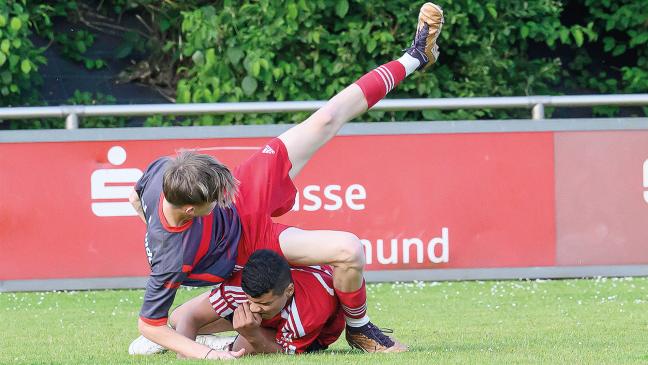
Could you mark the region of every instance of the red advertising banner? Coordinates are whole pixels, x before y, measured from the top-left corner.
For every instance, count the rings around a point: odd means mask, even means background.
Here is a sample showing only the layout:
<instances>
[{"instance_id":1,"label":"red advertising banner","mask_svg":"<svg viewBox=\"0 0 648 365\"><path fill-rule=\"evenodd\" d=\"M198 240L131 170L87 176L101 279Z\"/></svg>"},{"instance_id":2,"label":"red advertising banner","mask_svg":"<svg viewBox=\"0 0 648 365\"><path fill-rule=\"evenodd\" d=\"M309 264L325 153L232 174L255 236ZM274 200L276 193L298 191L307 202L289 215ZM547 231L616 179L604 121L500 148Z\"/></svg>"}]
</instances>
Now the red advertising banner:
<instances>
[{"instance_id":1,"label":"red advertising banner","mask_svg":"<svg viewBox=\"0 0 648 365\"><path fill-rule=\"evenodd\" d=\"M332 228L354 232L364 241L368 269L459 268L512 267L553 265L555 254L553 187L553 141L550 133L510 133L502 134L411 135L395 136L348 136L336 138L321 154L317 155L297 181L299 188L298 209L280 220L285 223L297 222L301 227L312 229ZM335 196L327 197L327 192L344 198L337 205Z\"/></svg>"},{"instance_id":2,"label":"red advertising banner","mask_svg":"<svg viewBox=\"0 0 648 365\"><path fill-rule=\"evenodd\" d=\"M556 165L557 265L601 265L642 264L648 263L648 131L607 131L603 132L564 132L556 134Z\"/></svg>"},{"instance_id":3,"label":"red advertising banner","mask_svg":"<svg viewBox=\"0 0 648 365\"><path fill-rule=\"evenodd\" d=\"M298 195L293 211L280 218L281 222L309 229L335 229L353 231L364 241L368 270L550 266L556 264L553 133L540 133L443 134L370 136L338 136L317 154L297 179ZM215 156L230 166L240 163L256 149L264 145L268 138L228 138L216 139L74 142L0 143L0 280L137 276L145 276L149 272L143 242L144 226L127 202L130 189L150 161L160 156L171 155L184 148L195 148Z\"/></svg>"}]
</instances>

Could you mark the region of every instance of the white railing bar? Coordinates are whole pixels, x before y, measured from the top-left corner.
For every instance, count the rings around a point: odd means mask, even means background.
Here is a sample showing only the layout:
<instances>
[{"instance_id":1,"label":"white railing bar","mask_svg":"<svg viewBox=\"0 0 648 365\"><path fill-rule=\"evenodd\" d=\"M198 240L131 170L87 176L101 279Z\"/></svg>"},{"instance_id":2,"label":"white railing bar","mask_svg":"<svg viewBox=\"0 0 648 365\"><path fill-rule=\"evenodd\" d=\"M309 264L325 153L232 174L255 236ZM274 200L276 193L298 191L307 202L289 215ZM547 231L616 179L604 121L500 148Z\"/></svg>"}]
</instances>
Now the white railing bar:
<instances>
[{"instance_id":1,"label":"white railing bar","mask_svg":"<svg viewBox=\"0 0 648 365\"><path fill-rule=\"evenodd\" d=\"M168 104L99 105L86 106L82 105L71 105L36 107L8 107L0 108L0 119L19 119L51 117L67 118L71 114L76 114L76 118L102 116L182 115L242 113L264 113L305 112L314 111L324 105L325 101L289 101L285 102L246 102L224 103ZM619 95L583 95L549 96L493 97L417 99L389 99L383 100L376 104L372 110L385 111L438 109L485 108L526 108L530 109L550 106L563 107L596 106L602 105L617 106L648 106L648 94L623 94Z\"/></svg>"}]
</instances>

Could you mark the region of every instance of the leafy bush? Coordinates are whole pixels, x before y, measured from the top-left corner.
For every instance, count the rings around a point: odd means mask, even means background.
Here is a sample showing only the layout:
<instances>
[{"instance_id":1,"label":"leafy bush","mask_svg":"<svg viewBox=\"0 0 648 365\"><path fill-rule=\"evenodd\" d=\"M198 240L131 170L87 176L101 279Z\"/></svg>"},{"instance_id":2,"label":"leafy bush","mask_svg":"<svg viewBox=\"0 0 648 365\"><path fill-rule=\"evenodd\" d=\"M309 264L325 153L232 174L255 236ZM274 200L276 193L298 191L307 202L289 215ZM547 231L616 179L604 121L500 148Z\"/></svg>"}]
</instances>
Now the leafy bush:
<instances>
[{"instance_id":1,"label":"leafy bush","mask_svg":"<svg viewBox=\"0 0 648 365\"><path fill-rule=\"evenodd\" d=\"M25 11L24 1L10 1L0 7L7 20L17 17L47 37L62 44L64 54L91 67L102 67L102 60L87 61L82 51L91 46L93 32L121 32L123 43L116 48L116 55L122 59L141 52L148 56L120 74L124 80L150 84L169 98L180 103L327 99L368 71L399 56L410 43L414 32L419 3L401 0L374 2L341 0L231 1L205 1L119 0L95 2L58 0L51 2L30 2L31 14ZM648 24L646 18L648 3L644 1L578 0L571 1L547 0L521 1L505 0L446 0L441 2L447 18L440 40L441 56L438 64L425 74L417 73L395 90L389 98L504 96L573 93L623 93L648 91ZM361 119L371 121L461 119L529 117L529 110L465 110L447 111L429 110L421 112L373 112ZM304 113L280 115L232 115L183 118L150 117L145 125L195 125L297 122L305 117ZM26 46L18 60L30 59L30 71L24 74L14 58L11 81L23 76L23 82L37 83L36 66L44 61L36 50ZM48 16L58 17L62 14L88 28L75 35L54 35ZM128 16L138 18L141 28L125 28L120 19ZM617 115L619 109L607 107L593 110L600 115ZM28 45L28 28L20 27L20 38ZM18 91L13 99L26 101L25 96ZM13 90L33 90L17 83ZM0 22L0 31L8 27Z\"/></svg>"},{"instance_id":2,"label":"leafy bush","mask_svg":"<svg viewBox=\"0 0 648 365\"><path fill-rule=\"evenodd\" d=\"M367 71L400 55L400 51L408 45L413 35L419 5L408 1L372 2L321 1L285 1L280 5L270 1L259 1L242 5L227 1L217 6L210 5L183 12L181 56L190 61L177 87L177 102L207 102L253 100L300 100L327 99ZM578 25L567 27L560 23L561 5L558 1L544 0L530 2L462 0L445 4L446 21L440 41L441 57L439 64L426 74L417 74L398 88L390 97L450 97L527 95L551 93L551 86L561 78L561 63L557 57L529 58L529 48L538 43L553 45L557 43L581 45L596 35L591 28ZM364 120L443 119L469 119L492 117L529 116L529 111L461 110L451 112L429 111L419 112L372 113ZM207 116L195 119L194 124L222 124L263 121L269 123L278 121L269 116L228 115L224 116ZM290 115L282 119L293 122L299 121L304 115Z\"/></svg>"},{"instance_id":3,"label":"leafy bush","mask_svg":"<svg viewBox=\"0 0 648 365\"><path fill-rule=\"evenodd\" d=\"M44 5L38 6L31 9L27 8L26 0L18 1L9 0L0 2L0 105L5 106L18 105L34 100L37 95L36 88L43 80L38 73L39 65L45 64L46 60L42 55L42 50L35 48L29 37L32 33L29 27L31 19L39 14L30 14L30 10L39 13L43 11Z\"/></svg>"},{"instance_id":4,"label":"leafy bush","mask_svg":"<svg viewBox=\"0 0 648 365\"><path fill-rule=\"evenodd\" d=\"M597 36L585 47L580 47L573 50L565 80L568 87L572 89L580 88L585 89L592 93L631 93L646 92L648 88L648 2L627 0L617 1L605 0L601 1L583 0L585 12L578 15L582 22L587 23L591 28L596 30ZM594 113L599 115L612 116L618 114L618 107L597 107ZM648 107L644 107L644 114L648 116Z\"/></svg>"}]
</instances>

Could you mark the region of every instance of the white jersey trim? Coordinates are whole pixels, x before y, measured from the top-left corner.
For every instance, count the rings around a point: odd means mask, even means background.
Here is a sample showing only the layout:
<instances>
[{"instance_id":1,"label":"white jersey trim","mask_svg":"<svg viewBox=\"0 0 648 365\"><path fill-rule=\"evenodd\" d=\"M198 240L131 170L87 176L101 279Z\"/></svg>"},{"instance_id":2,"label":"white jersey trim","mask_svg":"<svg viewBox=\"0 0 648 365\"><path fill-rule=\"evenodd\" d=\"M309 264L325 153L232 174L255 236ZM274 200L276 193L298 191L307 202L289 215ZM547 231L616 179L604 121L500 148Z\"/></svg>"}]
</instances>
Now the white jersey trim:
<instances>
[{"instance_id":1,"label":"white jersey trim","mask_svg":"<svg viewBox=\"0 0 648 365\"><path fill-rule=\"evenodd\" d=\"M299 337L303 337L306 335L299 315L296 302L296 298L293 298L293 301L291 305L291 317L292 317L297 328L297 333Z\"/></svg>"}]
</instances>

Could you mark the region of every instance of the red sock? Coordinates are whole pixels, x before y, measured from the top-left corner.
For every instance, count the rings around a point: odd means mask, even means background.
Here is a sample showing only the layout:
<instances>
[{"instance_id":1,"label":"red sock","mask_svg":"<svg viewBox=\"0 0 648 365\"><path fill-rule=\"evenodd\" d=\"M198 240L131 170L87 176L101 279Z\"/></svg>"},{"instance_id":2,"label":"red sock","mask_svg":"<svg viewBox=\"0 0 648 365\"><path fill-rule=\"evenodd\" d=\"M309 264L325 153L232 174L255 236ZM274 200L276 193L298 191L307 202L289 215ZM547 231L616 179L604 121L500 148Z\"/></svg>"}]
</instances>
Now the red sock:
<instances>
[{"instance_id":1,"label":"red sock","mask_svg":"<svg viewBox=\"0 0 648 365\"><path fill-rule=\"evenodd\" d=\"M369 319L366 313L367 312L366 295L366 288L364 279L361 288L353 292L342 292L336 289L335 292L338 297L345 316L346 321L349 326L355 327L359 327L369 322Z\"/></svg>"},{"instance_id":2,"label":"red sock","mask_svg":"<svg viewBox=\"0 0 648 365\"><path fill-rule=\"evenodd\" d=\"M371 71L363 76L355 82L362 90L367 102L369 108L385 97L387 93L393 89L396 85L405 78L406 74L405 68L399 61L392 61Z\"/></svg>"}]
</instances>

